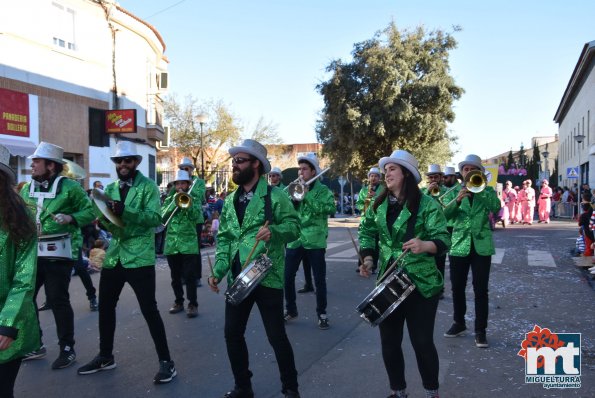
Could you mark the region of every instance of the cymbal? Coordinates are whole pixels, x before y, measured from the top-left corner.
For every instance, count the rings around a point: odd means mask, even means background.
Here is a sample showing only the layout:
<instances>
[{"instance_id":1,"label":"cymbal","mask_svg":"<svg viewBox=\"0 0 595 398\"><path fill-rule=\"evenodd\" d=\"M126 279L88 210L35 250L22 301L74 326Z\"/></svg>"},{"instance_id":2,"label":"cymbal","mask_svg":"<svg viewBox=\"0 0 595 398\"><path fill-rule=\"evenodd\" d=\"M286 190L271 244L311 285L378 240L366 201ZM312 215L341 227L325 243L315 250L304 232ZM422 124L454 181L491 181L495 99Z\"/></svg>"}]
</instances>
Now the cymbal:
<instances>
[{"instance_id":1,"label":"cymbal","mask_svg":"<svg viewBox=\"0 0 595 398\"><path fill-rule=\"evenodd\" d=\"M111 199L106 195L103 190L97 188L93 188L91 192L91 197L93 201L102 214L111 222L115 225L122 228L124 227L124 224L120 218L114 214L107 204Z\"/></svg>"},{"instance_id":2,"label":"cymbal","mask_svg":"<svg viewBox=\"0 0 595 398\"><path fill-rule=\"evenodd\" d=\"M63 171L61 174L71 179L84 179L86 176L86 172L81 166L74 162L70 160L66 159L61 159L65 162Z\"/></svg>"}]
</instances>

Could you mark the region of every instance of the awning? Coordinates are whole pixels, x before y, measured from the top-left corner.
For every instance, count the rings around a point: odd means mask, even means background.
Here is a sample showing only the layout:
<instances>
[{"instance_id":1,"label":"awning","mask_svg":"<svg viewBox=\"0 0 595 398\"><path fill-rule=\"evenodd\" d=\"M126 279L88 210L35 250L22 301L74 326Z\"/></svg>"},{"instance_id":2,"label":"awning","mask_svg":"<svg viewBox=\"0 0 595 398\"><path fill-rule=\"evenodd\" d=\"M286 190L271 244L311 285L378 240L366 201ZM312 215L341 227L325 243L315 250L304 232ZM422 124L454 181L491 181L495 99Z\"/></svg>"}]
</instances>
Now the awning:
<instances>
[{"instance_id":1,"label":"awning","mask_svg":"<svg viewBox=\"0 0 595 398\"><path fill-rule=\"evenodd\" d=\"M8 136L4 135L0 135L0 143L8 148L12 156L21 156L25 157L33 154L37 146L36 144L29 140L20 140L12 138L8 138Z\"/></svg>"}]
</instances>

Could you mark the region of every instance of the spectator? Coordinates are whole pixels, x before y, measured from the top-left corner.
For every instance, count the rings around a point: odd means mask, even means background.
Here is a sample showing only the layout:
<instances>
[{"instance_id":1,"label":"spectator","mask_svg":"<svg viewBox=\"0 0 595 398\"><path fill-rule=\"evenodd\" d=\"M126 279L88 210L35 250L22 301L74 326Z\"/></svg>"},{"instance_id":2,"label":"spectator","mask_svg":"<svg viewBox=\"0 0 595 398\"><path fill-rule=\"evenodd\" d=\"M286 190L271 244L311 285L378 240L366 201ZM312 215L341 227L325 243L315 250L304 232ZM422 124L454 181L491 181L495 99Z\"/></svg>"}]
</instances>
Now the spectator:
<instances>
[{"instance_id":1,"label":"spectator","mask_svg":"<svg viewBox=\"0 0 595 398\"><path fill-rule=\"evenodd\" d=\"M216 246L217 241L217 237L219 226L219 213L217 210L213 212L211 223L211 233L213 240L213 242Z\"/></svg>"},{"instance_id":2,"label":"spectator","mask_svg":"<svg viewBox=\"0 0 595 398\"><path fill-rule=\"evenodd\" d=\"M100 272L102 267L106 252L105 251L105 242L101 239L97 239L94 243L93 247L90 251L89 256L89 267L92 272Z\"/></svg>"}]
</instances>

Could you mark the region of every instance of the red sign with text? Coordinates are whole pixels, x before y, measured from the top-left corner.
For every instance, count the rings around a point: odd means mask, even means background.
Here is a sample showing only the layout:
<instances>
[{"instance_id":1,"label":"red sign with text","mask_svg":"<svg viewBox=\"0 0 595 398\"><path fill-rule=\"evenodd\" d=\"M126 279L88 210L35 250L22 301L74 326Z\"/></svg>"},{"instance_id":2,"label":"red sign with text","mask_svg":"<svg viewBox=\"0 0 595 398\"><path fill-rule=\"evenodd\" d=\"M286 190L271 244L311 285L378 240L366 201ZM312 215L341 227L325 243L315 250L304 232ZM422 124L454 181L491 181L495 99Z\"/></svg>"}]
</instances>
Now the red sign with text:
<instances>
[{"instance_id":1,"label":"red sign with text","mask_svg":"<svg viewBox=\"0 0 595 398\"><path fill-rule=\"evenodd\" d=\"M0 89L0 134L24 137L30 137L29 107L29 99L28 94L5 89Z\"/></svg>"},{"instance_id":2,"label":"red sign with text","mask_svg":"<svg viewBox=\"0 0 595 398\"><path fill-rule=\"evenodd\" d=\"M106 133L137 133L136 113L136 109L126 109L124 110L109 110L105 112L105 125Z\"/></svg>"}]
</instances>

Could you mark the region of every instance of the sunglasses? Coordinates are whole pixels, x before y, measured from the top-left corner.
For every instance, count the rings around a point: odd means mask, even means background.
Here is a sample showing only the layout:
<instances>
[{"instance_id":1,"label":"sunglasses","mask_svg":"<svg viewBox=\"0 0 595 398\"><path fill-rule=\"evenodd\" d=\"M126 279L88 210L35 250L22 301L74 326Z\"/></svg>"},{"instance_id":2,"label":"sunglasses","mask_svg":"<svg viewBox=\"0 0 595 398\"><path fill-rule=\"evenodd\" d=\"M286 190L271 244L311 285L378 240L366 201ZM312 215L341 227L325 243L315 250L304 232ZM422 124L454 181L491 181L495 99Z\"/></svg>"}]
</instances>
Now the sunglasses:
<instances>
[{"instance_id":1,"label":"sunglasses","mask_svg":"<svg viewBox=\"0 0 595 398\"><path fill-rule=\"evenodd\" d=\"M134 163L135 159L136 158L130 157L127 157L123 158L118 158L114 159L115 163L118 164L123 163L127 164L131 164Z\"/></svg>"},{"instance_id":2,"label":"sunglasses","mask_svg":"<svg viewBox=\"0 0 595 398\"><path fill-rule=\"evenodd\" d=\"M234 157L231 159L233 164L241 164L248 161L252 161L252 159L250 158L236 157Z\"/></svg>"}]
</instances>

